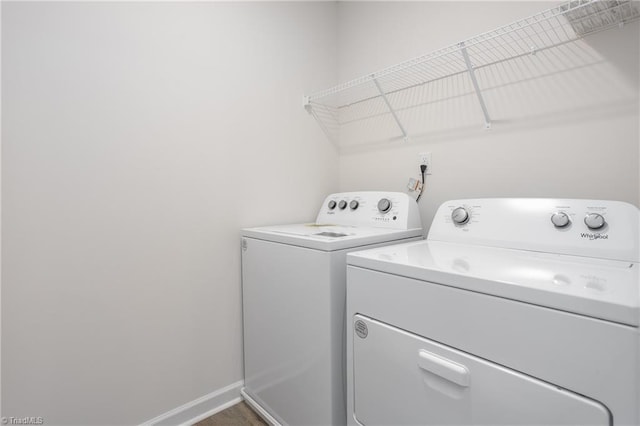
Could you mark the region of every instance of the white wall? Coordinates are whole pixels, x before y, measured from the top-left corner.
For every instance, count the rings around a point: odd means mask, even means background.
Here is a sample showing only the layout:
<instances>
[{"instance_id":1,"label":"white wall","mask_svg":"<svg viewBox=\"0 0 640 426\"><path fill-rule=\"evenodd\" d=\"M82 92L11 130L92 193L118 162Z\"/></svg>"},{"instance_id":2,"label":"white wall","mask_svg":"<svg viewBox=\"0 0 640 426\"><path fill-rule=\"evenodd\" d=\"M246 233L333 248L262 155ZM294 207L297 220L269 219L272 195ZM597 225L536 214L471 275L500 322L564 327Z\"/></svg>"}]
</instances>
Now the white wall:
<instances>
[{"instance_id":1,"label":"white wall","mask_svg":"<svg viewBox=\"0 0 640 426\"><path fill-rule=\"evenodd\" d=\"M23 3L3 2L2 25L2 394L3 416L42 416L47 424L133 424L145 421L175 407L242 379L242 354L239 228L250 226L312 220L324 195L337 189L337 153L301 105L301 97L308 89L336 84L336 5L331 3L211 3L117 2Z\"/></svg>"},{"instance_id":2,"label":"white wall","mask_svg":"<svg viewBox=\"0 0 640 426\"><path fill-rule=\"evenodd\" d=\"M466 75L432 84L430 91L438 97L452 99L434 104L420 116L405 115L408 132L415 135L409 142L344 143L340 169L340 188L345 191L364 189L403 190L410 176L418 176L418 152L432 152L433 166L421 204L422 222L428 227L438 206L447 199L479 197L549 197L615 199L640 205L639 142L639 57L640 49L638 22L591 36L584 41L479 71L478 75L493 122L491 130L484 130L481 112ZM339 4L339 74L341 82L352 79L457 42L541 11L557 3L529 2L434 2L344 2Z\"/></svg>"}]
</instances>

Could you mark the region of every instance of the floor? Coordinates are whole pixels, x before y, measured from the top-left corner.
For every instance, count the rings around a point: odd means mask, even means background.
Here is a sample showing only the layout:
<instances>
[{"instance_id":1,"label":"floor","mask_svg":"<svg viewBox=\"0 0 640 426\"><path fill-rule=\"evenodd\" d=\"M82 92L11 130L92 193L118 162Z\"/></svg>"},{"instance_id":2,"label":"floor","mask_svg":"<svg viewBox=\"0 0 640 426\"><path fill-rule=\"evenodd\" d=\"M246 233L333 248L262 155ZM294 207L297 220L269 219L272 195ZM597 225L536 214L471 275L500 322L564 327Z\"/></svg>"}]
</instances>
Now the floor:
<instances>
[{"instance_id":1,"label":"floor","mask_svg":"<svg viewBox=\"0 0 640 426\"><path fill-rule=\"evenodd\" d=\"M193 426L269 426L243 401L197 423Z\"/></svg>"}]
</instances>

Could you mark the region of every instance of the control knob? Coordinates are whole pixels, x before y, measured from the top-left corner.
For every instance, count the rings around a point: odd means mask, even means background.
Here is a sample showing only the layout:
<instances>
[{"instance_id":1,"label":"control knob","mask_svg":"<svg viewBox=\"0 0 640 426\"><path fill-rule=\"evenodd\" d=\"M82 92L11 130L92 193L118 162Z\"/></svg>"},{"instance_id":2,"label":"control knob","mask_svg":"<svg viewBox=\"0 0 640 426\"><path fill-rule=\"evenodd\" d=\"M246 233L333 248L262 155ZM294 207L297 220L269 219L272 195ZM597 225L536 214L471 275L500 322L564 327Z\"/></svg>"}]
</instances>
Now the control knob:
<instances>
[{"instance_id":1,"label":"control knob","mask_svg":"<svg viewBox=\"0 0 640 426\"><path fill-rule=\"evenodd\" d=\"M360 203L356 200L352 200L349 204L350 209L352 210L356 210L358 208L359 204Z\"/></svg>"},{"instance_id":2,"label":"control knob","mask_svg":"<svg viewBox=\"0 0 640 426\"><path fill-rule=\"evenodd\" d=\"M563 228L567 226L571 223L569 216L564 212L560 211L553 213L551 217L551 221L556 228Z\"/></svg>"},{"instance_id":3,"label":"control knob","mask_svg":"<svg viewBox=\"0 0 640 426\"><path fill-rule=\"evenodd\" d=\"M468 222L470 218L470 216L467 210L463 207L456 207L452 212L451 217L454 223L460 225L464 224Z\"/></svg>"},{"instance_id":4,"label":"control knob","mask_svg":"<svg viewBox=\"0 0 640 426\"><path fill-rule=\"evenodd\" d=\"M597 213L589 213L585 216L584 221L585 225L590 229L595 230L603 228L605 226L606 222L603 216Z\"/></svg>"},{"instance_id":5,"label":"control knob","mask_svg":"<svg viewBox=\"0 0 640 426\"><path fill-rule=\"evenodd\" d=\"M386 198L381 198L383 199L380 199L377 206L379 211L382 213L387 213L391 210L392 204L390 200Z\"/></svg>"},{"instance_id":6,"label":"control knob","mask_svg":"<svg viewBox=\"0 0 640 426\"><path fill-rule=\"evenodd\" d=\"M341 200L338 205L339 209L344 210L347 206L347 202L345 200Z\"/></svg>"},{"instance_id":7,"label":"control knob","mask_svg":"<svg viewBox=\"0 0 640 426\"><path fill-rule=\"evenodd\" d=\"M329 201L328 206L329 210L331 210L335 209L335 208L337 204L334 200L330 200L332 201Z\"/></svg>"}]
</instances>

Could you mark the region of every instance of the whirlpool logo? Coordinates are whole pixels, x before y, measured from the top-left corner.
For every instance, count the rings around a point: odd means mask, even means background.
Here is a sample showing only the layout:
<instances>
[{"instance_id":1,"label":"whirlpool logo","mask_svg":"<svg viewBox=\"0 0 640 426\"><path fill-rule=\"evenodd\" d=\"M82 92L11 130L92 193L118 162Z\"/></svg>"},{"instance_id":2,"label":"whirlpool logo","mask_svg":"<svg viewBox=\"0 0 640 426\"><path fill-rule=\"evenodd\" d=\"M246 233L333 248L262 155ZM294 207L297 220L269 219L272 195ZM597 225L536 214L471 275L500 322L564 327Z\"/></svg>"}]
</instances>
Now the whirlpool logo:
<instances>
[{"instance_id":1,"label":"whirlpool logo","mask_svg":"<svg viewBox=\"0 0 640 426\"><path fill-rule=\"evenodd\" d=\"M585 233L581 233L581 237L590 240L601 240L599 239L605 240L609 238L608 234L603 234Z\"/></svg>"}]
</instances>

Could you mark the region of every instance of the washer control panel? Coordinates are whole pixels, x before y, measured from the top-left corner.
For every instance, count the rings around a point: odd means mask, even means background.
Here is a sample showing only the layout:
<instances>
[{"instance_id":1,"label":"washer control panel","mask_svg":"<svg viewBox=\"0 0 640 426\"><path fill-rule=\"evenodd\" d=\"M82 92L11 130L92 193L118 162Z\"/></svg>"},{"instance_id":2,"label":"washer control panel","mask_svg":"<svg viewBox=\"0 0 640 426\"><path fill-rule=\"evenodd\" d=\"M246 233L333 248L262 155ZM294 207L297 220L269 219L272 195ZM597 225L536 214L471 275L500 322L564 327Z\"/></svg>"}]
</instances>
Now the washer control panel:
<instances>
[{"instance_id":1,"label":"washer control panel","mask_svg":"<svg viewBox=\"0 0 640 426\"><path fill-rule=\"evenodd\" d=\"M610 259L638 261L640 256L639 242L640 238L639 230L640 216L638 207L623 202L600 200L558 199L508 199L490 198L484 199L452 200L441 205L435 216L428 235L429 240L447 241L498 247L524 249L554 253L598 257Z\"/></svg>"},{"instance_id":2,"label":"washer control panel","mask_svg":"<svg viewBox=\"0 0 640 426\"><path fill-rule=\"evenodd\" d=\"M327 224L381 227L395 229L422 228L417 203L405 193L393 192L382 192L367 191L330 194L324 201L316 220L316 224Z\"/></svg>"}]
</instances>

